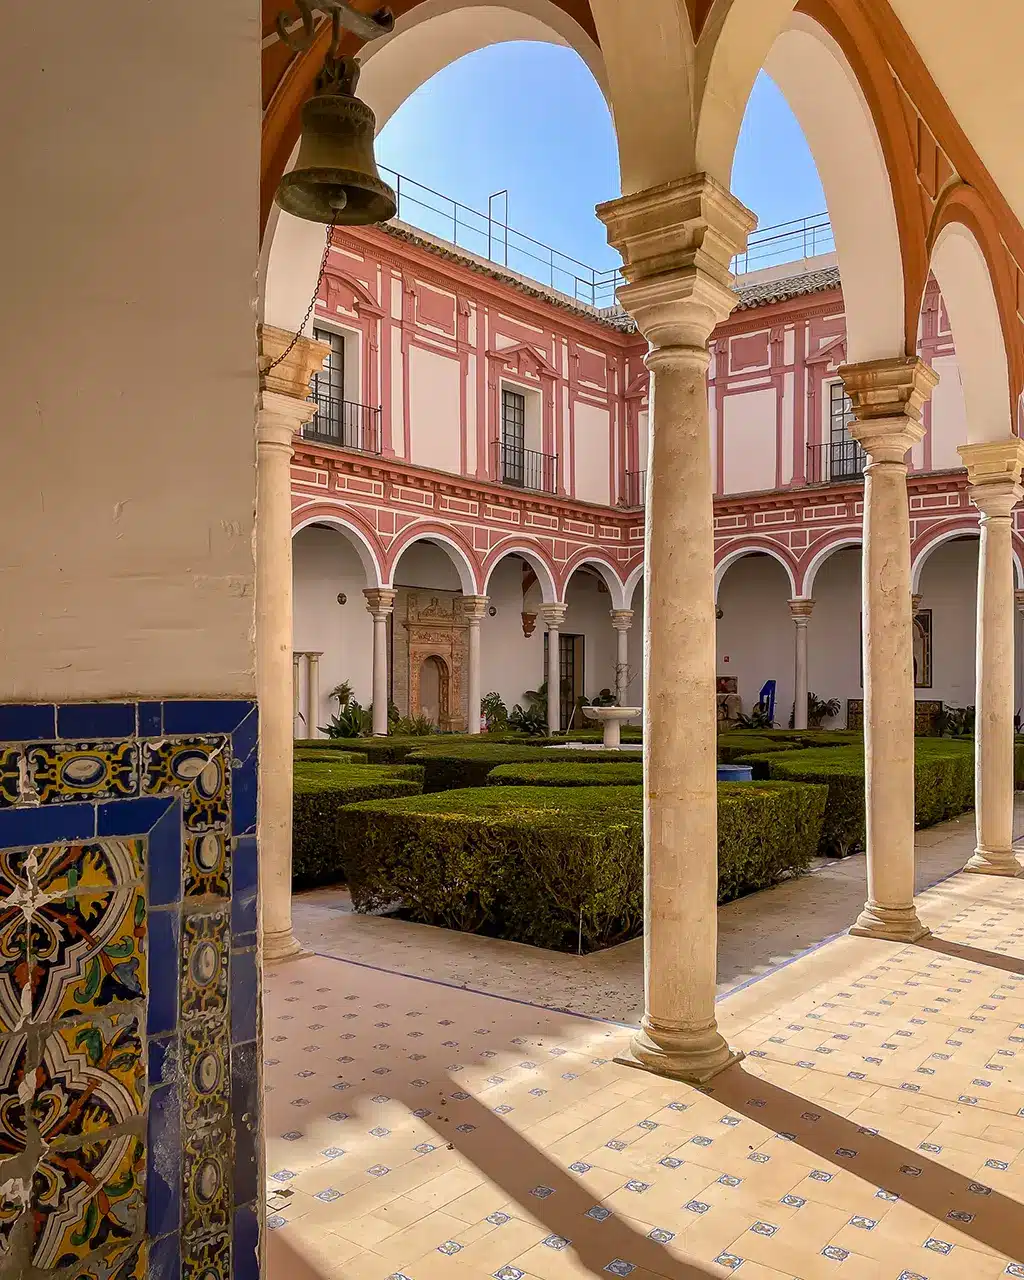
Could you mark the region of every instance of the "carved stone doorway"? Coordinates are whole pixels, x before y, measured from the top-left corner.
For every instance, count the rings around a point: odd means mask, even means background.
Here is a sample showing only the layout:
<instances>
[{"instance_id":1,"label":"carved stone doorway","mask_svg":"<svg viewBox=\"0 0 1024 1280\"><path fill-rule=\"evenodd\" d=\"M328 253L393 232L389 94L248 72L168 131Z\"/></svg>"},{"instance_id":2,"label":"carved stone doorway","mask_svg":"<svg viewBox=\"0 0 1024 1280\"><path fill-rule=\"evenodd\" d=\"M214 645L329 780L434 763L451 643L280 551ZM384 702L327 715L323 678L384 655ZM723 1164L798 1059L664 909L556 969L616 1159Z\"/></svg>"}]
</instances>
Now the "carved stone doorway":
<instances>
[{"instance_id":1,"label":"carved stone doorway","mask_svg":"<svg viewBox=\"0 0 1024 1280\"><path fill-rule=\"evenodd\" d=\"M435 654L426 658L421 665L419 683L419 701L422 714L426 715L435 725L446 727L450 722L450 673L447 665L443 659Z\"/></svg>"},{"instance_id":2,"label":"carved stone doorway","mask_svg":"<svg viewBox=\"0 0 1024 1280\"><path fill-rule=\"evenodd\" d=\"M394 630L395 700L401 711L411 717L426 715L444 731L464 731L468 722L465 704L468 651L468 631L459 592L419 589L402 589L396 609L396 621L401 623Z\"/></svg>"}]
</instances>

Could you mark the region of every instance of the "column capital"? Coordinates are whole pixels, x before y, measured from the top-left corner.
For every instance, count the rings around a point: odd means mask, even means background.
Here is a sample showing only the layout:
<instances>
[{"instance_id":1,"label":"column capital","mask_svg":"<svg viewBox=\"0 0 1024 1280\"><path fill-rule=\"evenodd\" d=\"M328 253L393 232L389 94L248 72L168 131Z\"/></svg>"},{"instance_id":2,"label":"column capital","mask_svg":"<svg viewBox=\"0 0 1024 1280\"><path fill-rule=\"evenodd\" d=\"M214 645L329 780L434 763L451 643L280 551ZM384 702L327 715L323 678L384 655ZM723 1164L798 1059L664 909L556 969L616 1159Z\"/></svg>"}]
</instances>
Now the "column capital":
<instances>
[{"instance_id":1,"label":"column capital","mask_svg":"<svg viewBox=\"0 0 1024 1280\"><path fill-rule=\"evenodd\" d=\"M539 606L539 612L546 626L550 629L559 629L564 621L567 608L567 603L544 603Z\"/></svg>"},{"instance_id":2,"label":"column capital","mask_svg":"<svg viewBox=\"0 0 1024 1280\"><path fill-rule=\"evenodd\" d=\"M1014 597L1016 606L1020 611L1024 612L1024 590L1017 589L1014 593Z\"/></svg>"},{"instance_id":3,"label":"column capital","mask_svg":"<svg viewBox=\"0 0 1024 1280\"><path fill-rule=\"evenodd\" d=\"M838 370L852 404L855 420L850 433L864 448L872 462L903 462L907 452L923 438L925 431L921 418L923 407L939 379L937 374L918 357L899 357L843 366Z\"/></svg>"},{"instance_id":4,"label":"column capital","mask_svg":"<svg viewBox=\"0 0 1024 1280\"><path fill-rule=\"evenodd\" d=\"M600 204L596 214L606 225L609 243L622 254L625 283L618 291L618 298L653 347L705 348L713 328L730 314L737 303L730 266L733 257L745 249L748 235L756 225L756 217L725 188L705 174L697 174Z\"/></svg>"},{"instance_id":5,"label":"column capital","mask_svg":"<svg viewBox=\"0 0 1024 1280\"><path fill-rule=\"evenodd\" d=\"M463 595L461 599L461 606L465 617L471 622L478 622L486 616L491 599L485 595Z\"/></svg>"},{"instance_id":6,"label":"column capital","mask_svg":"<svg viewBox=\"0 0 1024 1280\"><path fill-rule=\"evenodd\" d=\"M366 600L367 609L375 619L380 618L385 618L392 613L397 593L395 589L378 588L376 589L364 589L363 593Z\"/></svg>"},{"instance_id":7,"label":"column capital","mask_svg":"<svg viewBox=\"0 0 1024 1280\"><path fill-rule=\"evenodd\" d=\"M634 611L630 609L621 610L615 609L611 609L610 616L612 621L613 629L619 632L626 632L630 630L634 616Z\"/></svg>"},{"instance_id":8,"label":"column capital","mask_svg":"<svg viewBox=\"0 0 1024 1280\"><path fill-rule=\"evenodd\" d=\"M1004 440L960 446L958 452L968 473L971 501L985 517L1008 517L1024 493L1021 482L1022 469L1024 465L1024 442L1015 436Z\"/></svg>"},{"instance_id":9,"label":"column capital","mask_svg":"<svg viewBox=\"0 0 1024 1280\"><path fill-rule=\"evenodd\" d=\"M911 603L912 615L916 615L920 608L923 598L922 594L916 593L911 594Z\"/></svg>"},{"instance_id":10,"label":"column capital","mask_svg":"<svg viewBox=\"0 0 1024 1280\"><path fill-rule=\"evenodd\" d=\"M813 611L815 601L810 598L794 598L787 601L794 622L799 626L806 625Z\"/></svg>"},{"instance_id":11,"label":"column capital","mask_svg":"<svg viewBox=\"0 0 1024 1280\"><path fill-rule=\"evenodd\" d=\"M259 386L261 392L275 392L304 402L309 398L311 377L322 368L330 353L330 347L326 344L301 335L284 359L272 368L268 368L292 343L294 334L276 327L264 324L258 327L259 352Z\"/></svg>"}]
</instances>

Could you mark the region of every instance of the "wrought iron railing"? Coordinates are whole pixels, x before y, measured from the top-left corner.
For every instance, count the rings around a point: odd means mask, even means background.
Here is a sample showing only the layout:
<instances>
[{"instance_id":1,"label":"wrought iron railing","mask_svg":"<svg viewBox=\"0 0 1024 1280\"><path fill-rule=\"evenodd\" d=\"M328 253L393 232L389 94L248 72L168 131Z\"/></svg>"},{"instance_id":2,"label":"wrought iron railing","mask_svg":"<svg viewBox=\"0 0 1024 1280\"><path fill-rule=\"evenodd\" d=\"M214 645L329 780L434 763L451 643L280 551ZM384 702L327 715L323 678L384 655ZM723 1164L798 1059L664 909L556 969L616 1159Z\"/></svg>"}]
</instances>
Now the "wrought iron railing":
<instances>
[{"instance_id":1,"label":"wrought iron railing","mask_svg":"<svg viewBox=\"0 0 1024 1280\"><path fill-rule=\"evenodd\" d=\"M861 445L856 440L846 439L807 446L807 483L811 484L856 481L862 479L866 462L866 455Z\"/></svg>"},{"instance_id":2,"label":"wrought iron railing","mask_svg":"<svg viewBox=\"0 0 1024 1280\"><path fill-rule=\"evenodd\" d=\"M646 470L626 471L623 498L623 505L630 508L636 508L645 506Z\"/></svg>"},{"instance_id":3,"label":"wrought iron railing","mask_svg":"<svg viewBox=\"0 0 1024 1280\"><path fill-rule=\"evenodd\" d=\"M320 394L315 397L317 407L314 419L303 428L303 436L308 439L362 452L380 455L382 449L380 408L356 403Z\"/></svg>"},{"instance_id":4,"label":"wrought iron railing","mask_svg":"<svg viewBox=\"0 0 1024 1280\"><path fill-rule=\"evenodd\" d=\"M742 274L835 251L835 241L828 213L826 212L759 229L750 235L746 251L733 259L732 269L735 274Z\"/></svg>"},{"instance_id":5,"label":"wrought iron railing","mask_svg":"<svg viewBox=\"0 0 1024 1280\"><path fill-rule=\"evenodd\" d=\"M500 483L532 491L555 493L557 481L557 456L523 448L513 440L504 439L494 441L495 473Z\"/></svg>"}]
</instances>

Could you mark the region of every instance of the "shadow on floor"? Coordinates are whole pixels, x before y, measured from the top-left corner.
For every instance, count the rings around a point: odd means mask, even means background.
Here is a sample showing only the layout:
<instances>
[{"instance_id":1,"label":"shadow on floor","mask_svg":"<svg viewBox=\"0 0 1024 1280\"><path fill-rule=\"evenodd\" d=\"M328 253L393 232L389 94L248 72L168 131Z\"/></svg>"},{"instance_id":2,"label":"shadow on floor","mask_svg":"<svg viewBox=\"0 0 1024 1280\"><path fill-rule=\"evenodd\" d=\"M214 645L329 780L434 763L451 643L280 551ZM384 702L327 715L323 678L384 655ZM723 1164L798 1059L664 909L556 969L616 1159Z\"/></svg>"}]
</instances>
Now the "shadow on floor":
<instances>
[{"instance_id":1,"label":"shadow on floor","mask_svg":"<svg viewBox=\"0 0 1024 1280\"><path fill-rule=\"evenodd\" d=\"M1021 1223L1024 1211L1018 1202L925 1157L921 1151L911 1151L868 1128L856 1124L822 1107L752 1074L738 1064L725 1071L702 1091L731 1109L796 1142L803 1149L856 1175L872 1186L895 1194L908 1204L1010 1258L1023 1257Z\"/></svg>"},{"instance_id":2,"label":"shadow on floor","mask_svg":"<svg viewBox=\"0 0 1024 1280\"><path fill-rule=\"evenodd\" d=\"M1024 975L1024 959L977 948L966 944L953 942L930 934L915 944L922 949L1018 975Z\"/></svg>"}]
</instances>

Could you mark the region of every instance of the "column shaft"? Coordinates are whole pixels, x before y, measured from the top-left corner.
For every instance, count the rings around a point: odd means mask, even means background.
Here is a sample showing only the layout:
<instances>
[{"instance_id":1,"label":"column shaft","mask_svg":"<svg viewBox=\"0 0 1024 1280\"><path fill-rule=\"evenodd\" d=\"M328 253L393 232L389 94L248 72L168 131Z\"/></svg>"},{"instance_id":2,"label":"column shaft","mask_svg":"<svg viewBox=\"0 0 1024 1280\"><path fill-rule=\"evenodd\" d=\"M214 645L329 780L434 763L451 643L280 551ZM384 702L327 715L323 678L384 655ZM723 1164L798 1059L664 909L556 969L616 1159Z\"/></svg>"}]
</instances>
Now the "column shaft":
<instances>
[{"instance_id":1,"label":"column shaft","mask_svg":"<svg viewBox=\"0 0 1024 1280\"><path fill-rule=\"evenodd\" d=\"M392 588L364 589L368 609L373 620L372 677L372 731L375 736L387 736L389 703L388 692L388 662L387 621L393 610L396 593Z\"/></svg>"},{"instance_id":2,"label":"column shaft","mask_svg":"<svg viewBox=\"0 0 1024 1280\"><path fill-rule=\"evenodd\" d=\"M628 695L629 673L629 633L633 618L633 610L613 610L611 612L612 623L616 633L616 655L615 682L616 700L619 706L624 706Z\"/></svg>"},{"instance_id":3,"label":"column shaft","mask_svg":"<svg viewBox=\"0 0 1024 1280\"><path fill-rule=\"evenodd\" d=\"M320 695L319 680L319 652L310 652L306 654L307 660L307 730L309 738L315 738L319 736L319 699Z\"/></svg>"},{"instance_id":4,"label":"column shaft","mask_svg":"<svg viewBox=\"0 0 1024 1280\"><path fill-rule=\"evenodd\" d=\"M548 730L551 735L561 732L560 661L560 628L563 623L567 606L563 603L541 604L540 612L547 628L547 667L546 674L547 696L547 714Z\"/></svg>"},{"instance_id":5,"label":"column shaft","mask_svg":"<svg viewBox=\"0 0 1024 1280\"><path fill-rule=\"evenodd\" d=\"M788 604L795 623L795 673L794 696L794 730L806 730L808 726L808 625L813 606L813 600L801 599L791 599Z\"/></svg>"},{"instance_id":6,"label":"column shaft","mask_svg":"<svg viewBox=\"0 0 1024 1280\"><path fill-rule=\"evenodd\" d=\"M468 715L467 732L472 735L478 735L481 731L481 624L489 603L489 598L485 596L463 596L462 601L462 608L468 624Z\"/></svg>"}]
</instances>

